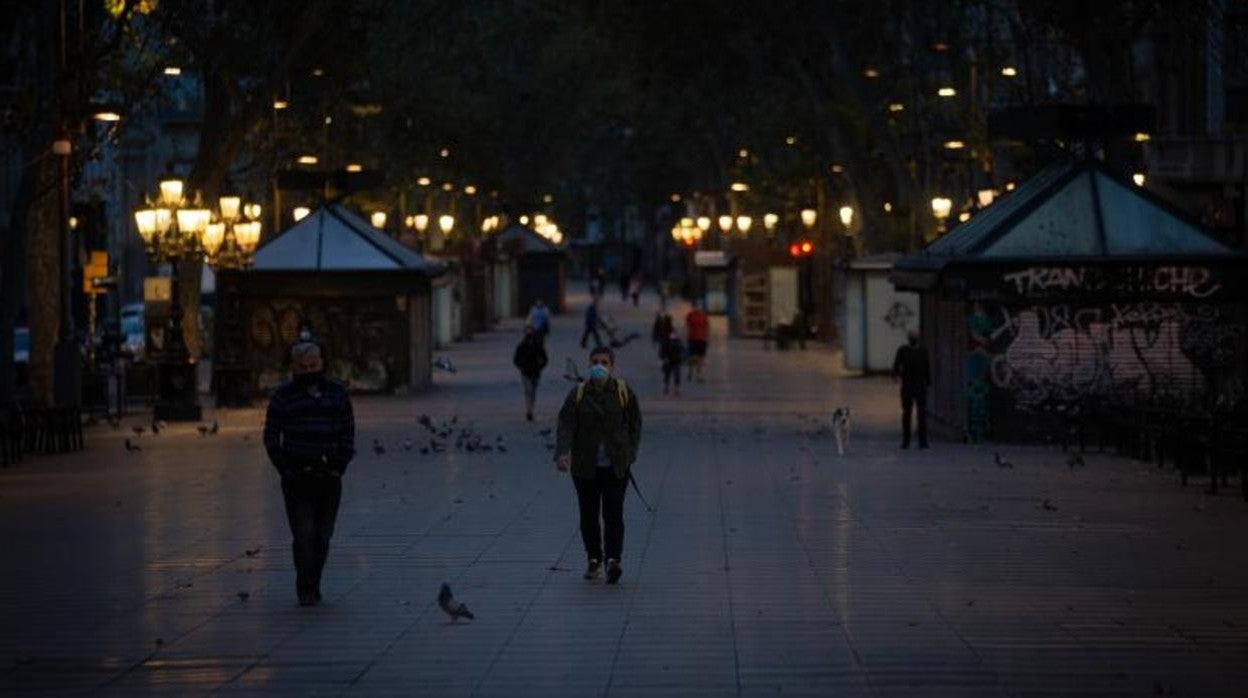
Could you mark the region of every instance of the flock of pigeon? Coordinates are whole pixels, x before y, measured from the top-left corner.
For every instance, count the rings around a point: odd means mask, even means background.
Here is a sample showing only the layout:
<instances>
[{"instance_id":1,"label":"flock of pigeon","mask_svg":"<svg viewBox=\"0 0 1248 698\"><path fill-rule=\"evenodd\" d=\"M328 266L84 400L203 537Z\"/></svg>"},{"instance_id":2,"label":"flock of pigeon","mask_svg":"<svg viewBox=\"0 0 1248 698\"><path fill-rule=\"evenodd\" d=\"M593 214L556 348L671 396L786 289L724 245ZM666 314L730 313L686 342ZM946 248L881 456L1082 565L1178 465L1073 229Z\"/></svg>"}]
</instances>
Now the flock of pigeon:
<instances>
[{"instance_id":1,"label":"flock of pigeon","mask_svg":"<svg viewBox=\"0 0 1248 698\"><path fill-rule=\"evenodd\" d=\"M153 420L149 426L141 425L132 425L131 430L134 435L134 440L127 436L124 440L124 447L127 452L141 451L142 447L137 443L138 439L149 431L153 436L158 435L167 428L167 423L162 420ZM215 436L219 433L219 423L215 418L211 424L201 424L196 427L200 437ZM120 418L110 418L109 422L114 430L119 430L121 426Z\"/></svg>"}]
</instances>

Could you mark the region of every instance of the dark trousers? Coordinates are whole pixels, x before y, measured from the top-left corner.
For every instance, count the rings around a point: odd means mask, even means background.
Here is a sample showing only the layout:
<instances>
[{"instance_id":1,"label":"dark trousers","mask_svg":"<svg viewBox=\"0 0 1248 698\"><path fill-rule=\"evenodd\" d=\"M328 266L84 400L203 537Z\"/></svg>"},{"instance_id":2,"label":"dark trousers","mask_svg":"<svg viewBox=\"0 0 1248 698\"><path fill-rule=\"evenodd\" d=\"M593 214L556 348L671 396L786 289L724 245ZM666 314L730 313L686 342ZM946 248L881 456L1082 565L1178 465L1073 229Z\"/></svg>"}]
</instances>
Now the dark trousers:
<instances>
[{"instance_id":1,"label":"dark trousers","mask_svg":"<svg viewBox=\"0 0 1248 698\"><path fill-rule=\"evenodd\" d=\"M918 439L920 447L928 447L926 415L926 391L920 390L916 391L903 389L901 395L903 415L903 447L908 447L911 439L911 415L913 410L917 410L917 417Z\"/></svg>"},{"instance_id":2,"label":"dark trousers","mask_svg":"<svg viewBox=\"0 0 1248 698\"><path fill-rule=\"evenodd\" d=\"M673 382L677 391L681 383L681 368L679 362L664 362L663 367L664 388L665 392Z\"/></svg>"},{"instance_id":3,"label":"dark trousers","mask_svg":"<svg viewBox=\"0 0 1248 698\"><path fill-rule=\"evenodd\" d=\"M620 560L624 533L623 504L627 486L627 478L617 478L611 468L596 468L595 478L572 477L577 492L580 514L580 529L587 558L602 561L606 559ZM604 542L599 522L600 512L605 529L605 559L603 546Z\"/></svg>"},{"instance_id":4,"label":"dark trousers","mask_svg":"<svg viewBox=\"0 0 1248 698\"><path fill-rule=\"evenodd\" d=\"M586 348L586 341L592 332L595 342L594 347L602 346L602 342L596 325L594 326L586 326L583 333L580 343L582 348Z\"/></svg>"},{"instance_id":5,"label":"dark trousers","mask_svg":"<svg viewBox=\"0 0 1248 698\"><path fill-rule=\"evenodd\" d=\"M326 560L340 502L342 486L340 478L324 475L296 475L281 478L288 520L293 537L292 548L297 575L297 592L319 592L322 571Z\"/></svg>"}]
</instances>

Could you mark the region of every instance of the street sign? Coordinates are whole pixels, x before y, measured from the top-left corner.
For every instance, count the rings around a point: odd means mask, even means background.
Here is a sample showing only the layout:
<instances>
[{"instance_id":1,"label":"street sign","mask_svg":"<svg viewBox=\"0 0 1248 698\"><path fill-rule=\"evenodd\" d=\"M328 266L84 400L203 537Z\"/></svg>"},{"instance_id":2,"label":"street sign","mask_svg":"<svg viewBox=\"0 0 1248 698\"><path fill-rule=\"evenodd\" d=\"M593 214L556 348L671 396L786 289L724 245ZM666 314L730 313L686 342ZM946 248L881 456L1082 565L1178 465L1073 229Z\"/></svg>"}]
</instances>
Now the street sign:
<instances>
[{"instance_id":1,"label":"street sign","mask_svg":"<svg viewBox=\"0 0 1248 698\"><path fill-rule=\"evenodd\" d=\"M107 293L106 289L94 283L96 279L108 277L108 253L104 251L92 251L88 262L83 268L83 293L92 294Z\"/></svg>"}]
</instances>

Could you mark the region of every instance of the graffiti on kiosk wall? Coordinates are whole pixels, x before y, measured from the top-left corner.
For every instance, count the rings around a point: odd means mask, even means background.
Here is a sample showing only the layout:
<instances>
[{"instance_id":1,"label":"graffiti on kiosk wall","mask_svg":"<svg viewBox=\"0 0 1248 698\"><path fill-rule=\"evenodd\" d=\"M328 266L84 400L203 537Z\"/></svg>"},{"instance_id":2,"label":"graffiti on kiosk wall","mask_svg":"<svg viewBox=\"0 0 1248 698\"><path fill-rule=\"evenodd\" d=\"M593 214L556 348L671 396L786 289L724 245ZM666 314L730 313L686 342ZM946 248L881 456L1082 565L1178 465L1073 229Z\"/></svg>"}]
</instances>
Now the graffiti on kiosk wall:
<instances>
[{"instance_id":1,"label":"graffiti on kiosk wall","mask_svg":"<svg viewBox=\"0 0 1248 698\"><path fill-rule=\"evenodd\" d=\"M992 355L990 349L994 326L992 321L981 304L975 303L968 319L969 341L966 366L967 424L967 439L973 443L982 442L991 436L991 410L990 397L992 385L991 378Z\"/></svg>"},{"instance_id":2,"label":"graffiti on kiosk wall","mask_svg":"<svg viewBox=\"0 0 1248 698\"><path fill-rule=\"evenodd\" d=\"M1007 392L1016 407L1026 410L1050 410L1073 404L1088 396L1140 402L1234 406L1244 398L1243 356L1248 342L1243 318L1233 317L1219 306L1189 303L1130 302L1093 304L1064 303L995 308L990 312L980 305L973 308L970 320L973 337L978 332L984 343L990 384ZM982 370L984 358L972 354L971 363ZM973 397L968 408L973 419L978 408ZM982 380L982 375L968 370L968 380Z\"/></svg>"},{"instance_id":3,"label":"graffiti on kiosk wall","mask_svg":"<svg viewBox=\"0 0 1248 698\"><path fill-rule=\"evenodd\" d=\"M1141 266L1122 267L1093 267L1037 266L1004 274L1001 278L1007 290L1023 297L1040 297L1074 291L1086 293L1113 293L1127 296L1160 295L1194 299L1205 299L1221 290L1222 286L1209 268L1200 266Z\"/></svg>"},{"instance_id":4,"label":"graffiti on kiosk wall","mask_svg":"<svg viewBox=\"0 0 1248 698\"><path fill-rule=\"evenodd\" d=\"M915 313L908 304L900 301L894 301L883 318L886 324L895 331L907 329L915 315Z\"/></svg>"},{"instance_id":5,"label":"graffiti on kiosk wall","mask_svg":"<svg viewBox=\"0 0 1248 698\"><path fill-rule=\"evenodd\" d=\"M326 350L326 373L347 384L351 390L370 392L390 390L401 377L397 375L396 357L405 357L401 336L401 322L397 322L393 299L354 299L305 301L305 299L255 299L244 303L245 330L249 357L261 389L270 390L286 379L288 368L287 352L296 339L301 328L307 327Z\"/></svg>"}]
</instances>

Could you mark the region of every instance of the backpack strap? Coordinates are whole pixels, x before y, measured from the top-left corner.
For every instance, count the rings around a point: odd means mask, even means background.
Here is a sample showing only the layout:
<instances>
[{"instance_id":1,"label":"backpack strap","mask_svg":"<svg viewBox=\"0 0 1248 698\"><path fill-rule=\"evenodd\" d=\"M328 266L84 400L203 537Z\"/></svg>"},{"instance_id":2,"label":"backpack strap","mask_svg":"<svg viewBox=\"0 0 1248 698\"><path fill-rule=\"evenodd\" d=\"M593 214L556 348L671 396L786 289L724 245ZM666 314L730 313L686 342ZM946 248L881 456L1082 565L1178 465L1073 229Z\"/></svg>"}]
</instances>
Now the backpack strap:
<instances>
[{"instance_id":1,"label":"backpack strap","mask_svg":"<svg viewBox=\"0 0 1248 698\"><path fill-rule=\"evenodd\" d=\"M628 388L625 382L620 379L616 379L618 396L621 407L626 407L628 402ZM575 405L579 406L583 396L585 387L585 382L581 382L576 389Z\"/></svg>"}]
</instances>

